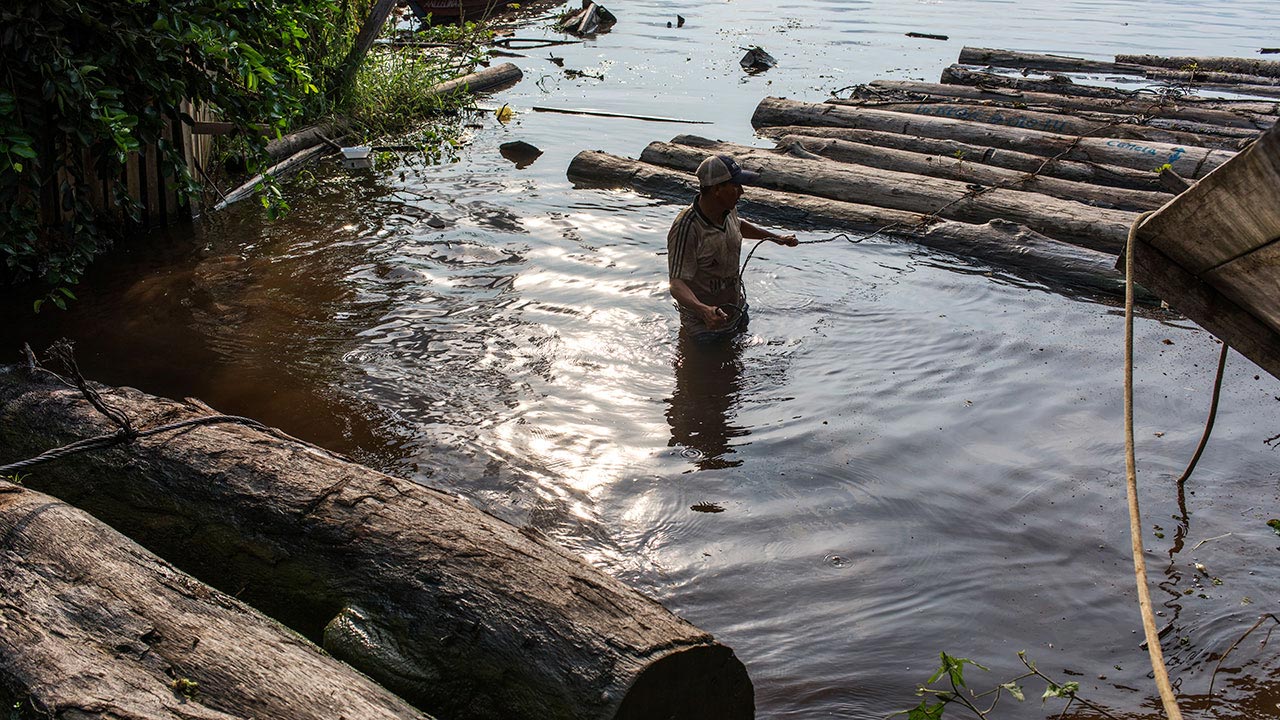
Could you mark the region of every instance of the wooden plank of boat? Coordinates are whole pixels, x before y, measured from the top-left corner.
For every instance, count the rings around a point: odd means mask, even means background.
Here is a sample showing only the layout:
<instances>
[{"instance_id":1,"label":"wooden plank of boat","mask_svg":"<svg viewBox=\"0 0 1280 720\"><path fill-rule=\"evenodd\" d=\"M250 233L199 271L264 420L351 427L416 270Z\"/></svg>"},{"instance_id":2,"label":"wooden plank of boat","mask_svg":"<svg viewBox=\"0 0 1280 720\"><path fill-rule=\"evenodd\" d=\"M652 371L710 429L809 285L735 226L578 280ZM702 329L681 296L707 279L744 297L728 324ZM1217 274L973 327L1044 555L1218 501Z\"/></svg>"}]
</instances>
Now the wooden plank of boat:
<instances>
[{"instance_id":1,"label":"wooden plank of boat","mask_svg":"<svg viewBox=\"0 0 1280 720\"><path fill-rule=\"evenodd\" d=\"M1132 254L1136 280L1276 377L1280 377L1280 296L1273 291L1280 281L1280 129L1274 129L1146 220L1139 229Z\"/></svg>"},{"instance_id":2,"label":"wooden plank of boat","mask_svg":"<svg viewBox=\"0 0 1280 720\"><path fill-rule=\"evenodd\" d=\"M407 0L411 9L420 20L426 22L428 17L435 19L447 18L451 19L464 18L475 19L488 15L509 4L507 0Z\"/></svg>"}]
</instances>

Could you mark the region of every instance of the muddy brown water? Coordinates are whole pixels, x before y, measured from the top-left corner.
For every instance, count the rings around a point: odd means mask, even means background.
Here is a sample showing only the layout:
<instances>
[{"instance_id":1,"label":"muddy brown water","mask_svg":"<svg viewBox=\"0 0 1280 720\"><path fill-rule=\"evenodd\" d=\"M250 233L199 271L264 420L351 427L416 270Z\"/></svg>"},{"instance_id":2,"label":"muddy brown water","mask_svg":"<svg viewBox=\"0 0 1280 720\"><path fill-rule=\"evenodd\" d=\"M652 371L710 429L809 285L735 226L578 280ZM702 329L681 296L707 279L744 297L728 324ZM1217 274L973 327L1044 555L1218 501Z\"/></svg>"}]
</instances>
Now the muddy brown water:
<instances>
[{"instance_id":1,"label":"muddy brown water","mask_svg":"<svg viewBox=\"0 0 1280 720\"><path fill-rule=\"evenodd\" d=\"M294 214L273 224L249 202L190 227L141 239L92 271L71 311L30 318L19 303L7 305L1 338L10 358L21 341L73 337L87 375L165 395L199 397L222 411L251 415L405 477L454 490L502 517L536 527L732 645L753 674L761 718L874 718L909 706L943 650L985 663L965 675L983 690L1016 674L1022 649L1046 672L1129 718L1158 715L1135 604L1125 508L1121 414L1122 313L1115 303L1077 295L906 243L883 240L760 249L746 279L754 310L749 333L733 346L699 353L680 345L665 283L665 231L679 206L629 193L574 189L564 176L569 160L582 148L636 156L647 142L685 132L755 143L748 118L765 94L816 100L839 88L878 78L934 80L964 44L1105 58L1119 52L1250 56L1276 38L1272 2L800 2L783 6L751 0L690 5L664 1L621 3L617 28L583 44L526 51L523 83L481 103L517 109L506 127L484 113L454 162L433 165L411 155L380 159L373 171L350 172L329 161L290 184ZM1262 441L1280 431L1280 383L1237 355L1230 357L1215 433L1185 496L1186 522L1172 486L1203 429L1218 346L1208 334L1174 314L1148 312L1137 321L1137 440L1148 558L1170 666L1191 717L1280 716L1276 646L1259 646L1263 627L1223 661L1210 699L1208 685L1220 655L1262 614L1276 610L1280 540L1264 523L1280 514L1279 455ZM707 120L711 125L678 125L533 112L534 104ZM999 717L1055 717L1062 704L1040 705L1042 685L1028 680L1026 703L1003 700ZM742 47L759 44L780 61L776 69L749 77L737 66ZM520 139L544 151L523 169L502 157L497 146ZM520 36L552 36L546 8L529 12ZM906 38L907 31L948 34L949 42ZM694 512L697 503L718 504L721 513Z\"/></svg>"}]
</instances>

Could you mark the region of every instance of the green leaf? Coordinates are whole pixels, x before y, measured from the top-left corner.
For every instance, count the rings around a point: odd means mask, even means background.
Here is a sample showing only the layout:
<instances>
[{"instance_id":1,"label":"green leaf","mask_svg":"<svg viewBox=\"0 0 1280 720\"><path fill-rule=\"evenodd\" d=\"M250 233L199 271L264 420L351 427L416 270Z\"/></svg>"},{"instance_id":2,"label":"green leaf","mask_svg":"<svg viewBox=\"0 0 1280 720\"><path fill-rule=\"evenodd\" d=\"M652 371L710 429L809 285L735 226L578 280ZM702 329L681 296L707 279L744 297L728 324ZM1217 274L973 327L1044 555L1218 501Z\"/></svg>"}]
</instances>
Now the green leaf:
<instances>
[{"instance_id":1,"label":"green leaf","mask_svg":"<svg viewBox=\"0 0 1280 720\"><path fill-rule=\"evenodd\" d=\"M37 154L34 149L27 145L15 145L10 148L10 152L16 155L29 159L33 159L37 158Z\"/></svg>"},{"instance_id":2,"label":"green leaf","mask_svg":"<svg viewBox=\"0 0 1280 720\"><path fill-rule=\"evenodd\" d=\"M968 658L953 657L944 652L940 653L941 665L929 679L927 683L932 684L945 674L956 687L965 687L963 672L964 665L969 664L985 671L989 669Z\"/></svg>"},{"instance_id":3,"label":"green leaf","mask_svg":"<svg viewBox=\"0 0 1280 720\"><path fill-rule=\"evenodd\" d=\"M1072 681L1064 684L1060 686L1054 683L1050 682L1042 697L1042 702L1052 698L1065 697L1069 698L1074 696L1079 690L1079 683Z\"/></svg>"},{"instance_id":4,"label":"green leaf","mask_svg":"<svg viewBox=\"0 0 1280 720\"><path fill-rule=\"evenodd\" d=\"M44 299L36 299L33 304L33 313L38 314L40 311L45 301Z\"/></svg>"},{"instance_id":5,"label":"green leaf","mask_svg":"<svg viewBox=\"0 0 1280 720\"><path fill-rule=\"evenodd\" d=\"M907 716L908 720L941 720L946 703L937 703L930 706L927 701L922 701L918 706L908 711Z\"/></svg>"},{"instance_id":6,"label":"green leaf","mask_svg":"<svg viewBox=\"0 0 1280 720\"><path fill-rule=\"evenodd\" d=\"M70 289L65 287L61 287L57 290L68 298L72 300L76 300L77 299Z\"/></svg>"},{"instance_id":7,"label":"green leaf","mask_svg":"<svg viewBox=\"0 0 1280 720\"><path fill-rule=\"evenodd\" d=\"M1272 529L1275 534L1280 535L1280 519L1272 519L1267 521L1267 525Z\"/></svg>"},{"instance_id":8,"label":"green leaf","mask_svg":"<svg viewBox=\"0 0 1280 720\"><path fill-rule=\"evenodd\" d=\"M1010 695L1019 701L1024 701L1025 697L1023 691L1013 680L1002 684L1000 687L1004 688Z\"/></svg>"}]
</instances>

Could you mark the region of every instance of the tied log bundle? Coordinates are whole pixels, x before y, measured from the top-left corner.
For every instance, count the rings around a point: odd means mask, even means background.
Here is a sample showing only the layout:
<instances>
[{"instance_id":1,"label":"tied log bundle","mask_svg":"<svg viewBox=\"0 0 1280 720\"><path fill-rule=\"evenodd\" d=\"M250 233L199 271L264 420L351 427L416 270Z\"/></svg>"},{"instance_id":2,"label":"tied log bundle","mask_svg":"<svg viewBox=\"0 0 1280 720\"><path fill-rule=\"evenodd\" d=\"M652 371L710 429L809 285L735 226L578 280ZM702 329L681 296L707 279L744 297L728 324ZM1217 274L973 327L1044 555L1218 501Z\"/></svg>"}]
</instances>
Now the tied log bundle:
<instances>
[{"instance_id":1,"label":"tied log bundle","mask_svg":"<svg viewBox=\"0 0 1280 720\"><path fill-rule=\"evenodd\" d=\"M866 107L895 112L960 119L976 122L1032 129L1061 134L1093 136L1105 135L1116 138L1234 150L1244 141L1255 138L1259 131L1244 128L1222 127L1187 121L1142 117L1108 112L1086 111L1040 106L1017 107L1013 104L985 101L981 103L969 102L966 98L932 97L927 99L893 102L879 98L863 99L830 99L827 103L855 107Z\"/></svg>"},{"instance_id":2,"label":"tied log bundle","mask_svg":"<svg viewBox=\"0 0 1280 720\"><path fill-rule=\"evenodd\" d=\"M1151 94L1130 96L1125 98L1090 98L1042 92L984 87L976 85L877 80L869 84L860 96L866 99L890 100L902 95L911 100L947 98L1008 106L1042 107L1062 110L1115 115L1130 115L1135 119L1154 123L1159 118L1183 122L1187 125L1167 124L1162 127L1205 133L1217 132L1217 128L1233 128L1250 132L1255 136L1275 124L1276 116L1232 110L1224 110L1181 102L1176 97ZM1248 134L1235 134L1245 138Z\"/></svg>"},{"instance_id":3,"label":"tied log bundle","mask_svg":"<svg viewBox=\"0 0 1280 720\"><path fill-rule=\"evenodd\" d=\"M196 581L84 512L34 490L0 480L0 701L5 717L126 718L133 720L230 720L255 717L276 720L333 720L340 717L376 720L426 720L430 718L300 636L239 601Z\"/></svg>"},{"instance_id":4,"label":"tied log bundle","mask_svg":"<svg viewBox=\"0 0 1280 720\"><path fill-rule=\"evenodd\" d=\"M955 140L992 147L1005 148L1036 155L1115 165L1156 172L1163 164L1169 164L1175 172L1186 178L1199 179L1235 154L1225 150L1117 138L1076 136L948 117L938 117L822 103L810 103L767 97L760 102L751 120L756 129L780 125L846 127L899 133L931 138Z\"/></svg>"},{"instance_id":5,"label":"tied log bundle","mask_svg":"<svg viewBox=\"0 0 1280 720\"><path fill-rule=\"evenodd\" d=\"M1160 89L1129 90L1080 84L1063 75L1054 76L1048 79L1036 79L973 70L957 65L952 65L942 70L941 83L1035 92L1061 96L1130 101L1159 100L1163 102L1180 106L1219 110L1247 115L1274 116L1280 113L1280 103L1273 101L1238 100L1181 94L1162 94Z\"/></svg>"},{"instance_id":6,"label":"tied log bundle","mask_svg":"<svg viewBox=\"0 0 1280 720\"><path fill-rule=\"evenodd\" d=\"M28 482L88 511L199 579L229 592L311 638L324 640L325 648L425 711L452 720L503 718L631 719L650 718L751 718L754 713L753 689L744 667L731 650L658 604L532 533L528 535L449 494L376 472L301 442L247 426L222 424L136 439L127 444L70 456L34 469ZM77 391L0 368L0 463L30 457L53 446L116 430ZM97 387L106 401L128 415L157 425L208 414L206 407L166 400L128 388Z\"/></svg>"},{"instance_id":7,"label":"tied log bundle","mask_svg":"<svg viewBox=\"0 0 1280 720\"><path fill-rule=\"evenodd\" d=\"M916 213L799 194L780 192L754 186L748 188L738 204L743 215L758 220L767 220L791 227L868 233L901 237L944 252L984 262L1034 280L1118 296L1124 295L1124 277L1114 268L1115 256L1056 241L1012 222L996 219L980 225L924 216ZM668 199L687 202L698 190L694 175L596 151L581 151L571 163L567 175L578 186L616 189L625 188ZM1143 302L1154 300L1144 291L1140 296Z\"/></svg>"},{"instance_id":8,"label":"tied log bundle","mask_svg":"<svg viewBox=\"0 0 1280 720\"><path fill-rule=\"evenodd\" d=\"M952 140L919 137L897 133L853 128L801 126L771 126L760 129L759 134L776 140L789 135L840 140L878 147L924 154L945 156L962 159L967 162L986 165L1083 183L1157 192L1166 192L1157 176L1152 172L1117 166L1049 158L1011 150L984 146Z\"/></svg>"},{"instance_id":9,"label":"tied log bundle","mask_svg":"<svg viewBox=\"0 0 1280 720\"><path fill-rule=\"evenodd\" d=\"M761 173L758 184L769 189L812 195L842 201L868 204L973 223L1004 219L1052 238L1107 253L1118 254L1136 213L1100 208L1035 193L981 186L964 182L838 162L814 155L812 160L744 146L705 141L698 146L653 142L641 153L642 161L691 173L710 152L729 152L747 169Z\"/></svg>"}]
</instances>

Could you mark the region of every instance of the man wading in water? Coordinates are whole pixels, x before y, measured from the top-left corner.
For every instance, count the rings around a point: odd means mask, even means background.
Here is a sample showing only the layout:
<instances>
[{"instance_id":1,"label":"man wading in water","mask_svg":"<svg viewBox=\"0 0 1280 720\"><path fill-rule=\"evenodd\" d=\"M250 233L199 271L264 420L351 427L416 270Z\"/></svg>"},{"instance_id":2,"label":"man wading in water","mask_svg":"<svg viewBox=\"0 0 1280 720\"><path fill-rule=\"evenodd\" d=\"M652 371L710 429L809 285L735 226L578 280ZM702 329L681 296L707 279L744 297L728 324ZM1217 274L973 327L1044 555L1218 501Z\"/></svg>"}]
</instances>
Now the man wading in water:
<instances>
[{"instance_id":1,"label":"man wading in water","mask_svg":"<svg viewBox=\"0 0 1280 720\"><path fill-rule=\"evenodd\" d=\"M753 184L758 177L757 173L744 170L728 155L716 155L706 158L697 169L700 191L694 202L678 214L668 234L668 257L670 292L679 305L683 333L698 340L710 340L731 336L746 329L748 318L748 308L739 272L742 239L768 239L780 245L795 247L799 243L794 235L777 235L738 218L736 205L743 192L743 186Z\"/></svg>"}]
</instances>

